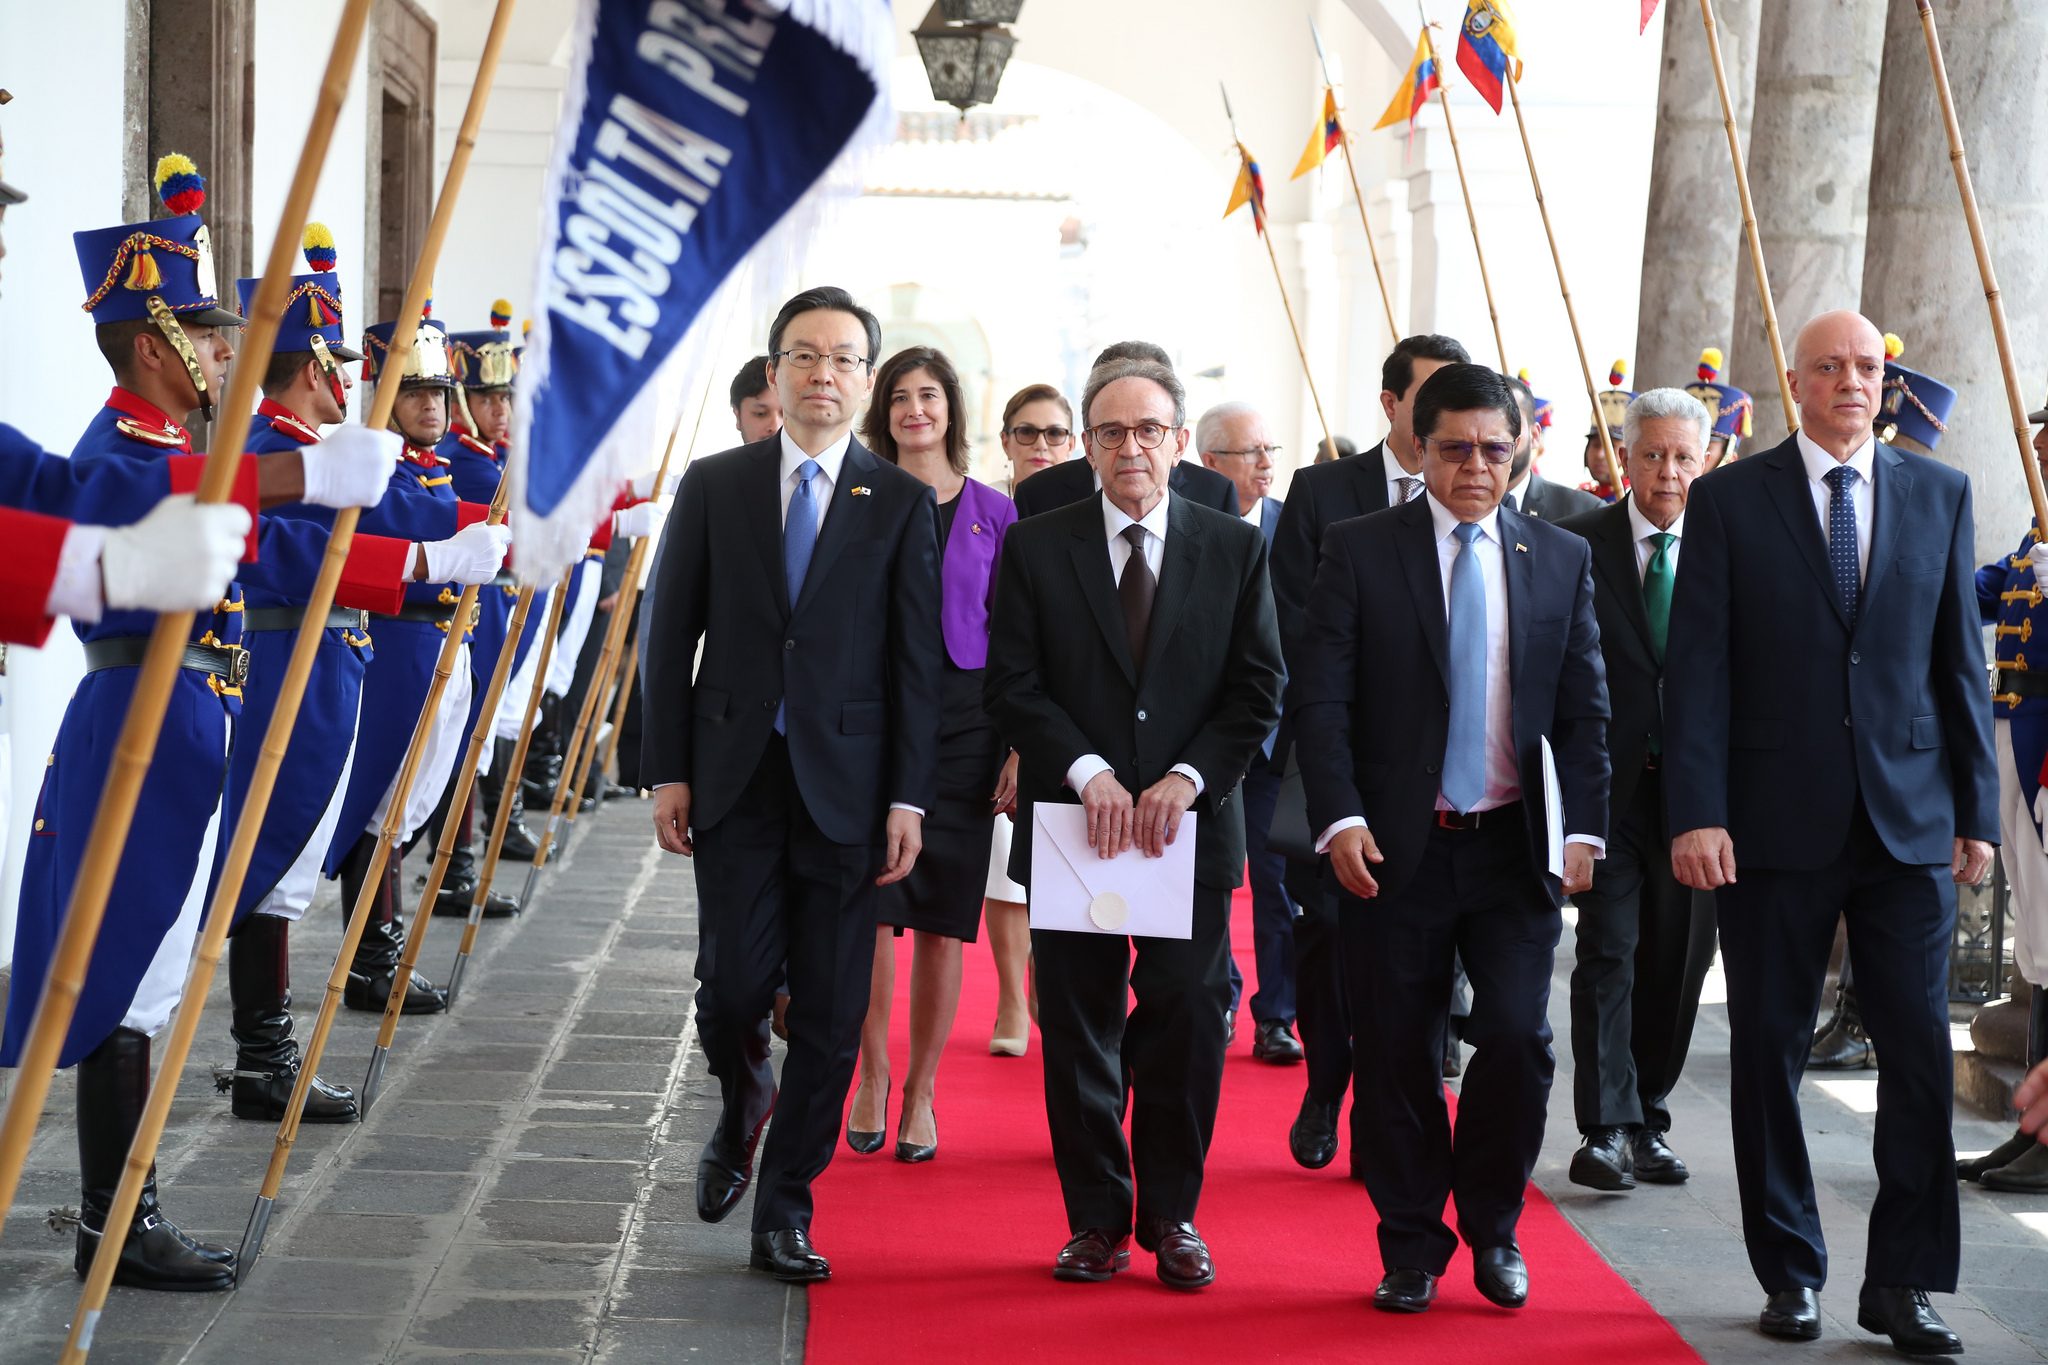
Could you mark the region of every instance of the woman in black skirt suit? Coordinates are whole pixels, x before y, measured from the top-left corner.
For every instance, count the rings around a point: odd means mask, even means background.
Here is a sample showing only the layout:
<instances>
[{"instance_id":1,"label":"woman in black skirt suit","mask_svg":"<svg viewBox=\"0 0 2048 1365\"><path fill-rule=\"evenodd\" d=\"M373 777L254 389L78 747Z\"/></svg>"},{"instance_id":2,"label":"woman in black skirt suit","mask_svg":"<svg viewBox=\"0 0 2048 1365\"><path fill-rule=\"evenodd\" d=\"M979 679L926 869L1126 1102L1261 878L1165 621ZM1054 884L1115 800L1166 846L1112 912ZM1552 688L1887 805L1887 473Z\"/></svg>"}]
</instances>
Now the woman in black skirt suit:
<instances>
[{"instance_id":1,"label":"woman in black skirt suit","mask_svg":"<svg viewBox=\"0 0 2048 1365\"><path fill-rule=\"evenodd\" d=\"M847 1142L856 1152L874 1152L884 1144L891 1082L888 1043L895 978L894 936L910 930L914 944L910 999L910 1051L895 1153L902 1162L930 1161L938 1145L933 1103L936 1071L954 1021L961 985L963 943L974 942L979 930L1003 748L980 703L994 573L1004 535L1016 517L1008 497L968 477L965 407L956 372L941 351L912 346L882 364L860 437L872 451L933 486L937 495L942 553L941 618L946 647L937 802L923 819L923 846L910 877L882 889L871 1000L862 1035L861 1076L847 1120Z\"/></svg>"}]
</instances>

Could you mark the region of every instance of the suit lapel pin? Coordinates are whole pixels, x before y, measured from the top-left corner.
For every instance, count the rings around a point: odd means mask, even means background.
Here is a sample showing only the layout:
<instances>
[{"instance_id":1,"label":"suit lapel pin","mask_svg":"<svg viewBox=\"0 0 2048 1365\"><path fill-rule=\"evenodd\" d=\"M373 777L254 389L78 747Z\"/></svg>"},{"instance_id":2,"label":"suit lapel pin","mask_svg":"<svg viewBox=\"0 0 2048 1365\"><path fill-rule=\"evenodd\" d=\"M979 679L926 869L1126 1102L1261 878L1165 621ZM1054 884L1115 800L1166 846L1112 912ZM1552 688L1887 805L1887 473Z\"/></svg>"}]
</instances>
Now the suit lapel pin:
<instances>
[{"instance_id":1,"label":"suit lapel pin","mask_svg":"<svg viewBox=\"0 0 2048 1365\"><path fill-rule=\"evenodd\" d=\"M971 533L978 534L982 533L982 526L978 523L973 523L971 526Z\"/></svg>"},{"instance_id":2,"label":"suit lapel pin","mask_svg":"<svg viewBox=\"0 0 2048 1365\"><path fill-rule=\"evenodd\" d=\"M866 486L855 486L850 489L850 496L869 496L872 490Z\"/></svg>"},{"instance_id":3,"label":"suit lapel pin","mask_svg":"<svg viewBox=\"0 0 2048 1365\"><path fill-rule=\"evenodd\" d=\"M1526 553L1527 549L1526 545L1518 542L1515 546L1516 552Z\"/></svg>"}]
</instances>

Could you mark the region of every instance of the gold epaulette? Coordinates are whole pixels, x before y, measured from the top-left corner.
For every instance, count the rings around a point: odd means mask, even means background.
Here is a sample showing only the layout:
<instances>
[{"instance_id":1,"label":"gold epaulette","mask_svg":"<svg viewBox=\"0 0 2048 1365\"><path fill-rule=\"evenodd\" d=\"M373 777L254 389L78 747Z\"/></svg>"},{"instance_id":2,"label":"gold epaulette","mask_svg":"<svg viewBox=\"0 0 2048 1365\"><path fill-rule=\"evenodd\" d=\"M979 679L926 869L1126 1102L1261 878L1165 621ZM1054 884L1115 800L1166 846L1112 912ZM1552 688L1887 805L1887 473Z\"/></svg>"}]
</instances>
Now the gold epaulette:
<instances>
[{"instance_id":1,"label":"gold epaulette","mask_svg":"<svg viewBox=\"0 0 2048 1365\"><path fill-rule=\"evenodd\" d=\"M495 452L491 446L481 442L467 433L457 433L459 441L464 445L474 451L487 457L495 458Z\"/></svg>"},{"instance_id":2,"label":"gold epaulette","mask_svg":"<svg viewBox=\"0 0 2048 1365\"><path fill-rule=\"evenodd\" d=\"M422 488L429 488L446 485L452 483L452 475L442 475L431 479L424 476L415 476Z\"/></svg>"},{"instance_id":3,"label":"gold epaulette","mask_svg":"<svg viewBox=\"0 0 2048 1365\"><path fill-rule=\"evenodd\" d=\"M162 427L151 427L129 417L117 418L117 431L131 439L162 448L183 447L188 437L183 431L167 423Z\"/></svg>"},{"instance_id":4,"label":"gold epaulette","mask_svg":"<svg viewBox=\"0 0 2048 1365\"><path fill-rule=\"evenodd\" d=\"M270 414L269 419L274 429L282 430L285 434L306 444L317 443L320 439L318 432L295 417L282 414Z\"/></svg>"}]
</instances>

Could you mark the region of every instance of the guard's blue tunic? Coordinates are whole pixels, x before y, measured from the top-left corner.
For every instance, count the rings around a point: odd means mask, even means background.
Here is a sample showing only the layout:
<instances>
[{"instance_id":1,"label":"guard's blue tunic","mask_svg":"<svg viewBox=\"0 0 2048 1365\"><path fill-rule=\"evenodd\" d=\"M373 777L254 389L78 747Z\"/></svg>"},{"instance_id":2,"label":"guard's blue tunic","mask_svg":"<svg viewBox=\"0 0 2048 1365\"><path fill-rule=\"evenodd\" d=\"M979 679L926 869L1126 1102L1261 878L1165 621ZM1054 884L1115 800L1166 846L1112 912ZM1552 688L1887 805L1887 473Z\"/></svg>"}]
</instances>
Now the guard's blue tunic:
<instances>
[{"instance_id":1,"label":"guard's blue tunic","mask_svg":"<svg viewBox=\"0 0 2048 1365\"><path fill-rule=\"evenodd\" d=\"M138 803L59 1065L69 1067L118 1027L150 962L176 918L196 875L205 832L221 793L240 692L215 676L180 668ZM140 668L116 666L86 674L66 710L40 789L24 864L4 1039L0 1039L0 1066L16 1065L39 999ZM139 407L160 418L148 405L119 390L89 425L70 456L89 481L102 461L165 462L185 433L165 418L155 441L131 435ZM307 523L261 517L258 562L242 566L251 577L310 585L325 546L326 531ZM238 644L242 606L237 586L226 599L193 623L196 642ZM155 612L108 610L96 625L73 627L84 641L150 635ZM130 524L145 515L165 490L138 484L125 508L106 496L89 514L97 524Z\"/></svg>"},{"instance_id":2,"label":"guard's blue tunic","mask_svg":"<svg viewBox=\"0 0 2048 1365\"><path fill-rule=\"evenodd\" d=\"M2048 610L2027 554L2041 533L2030 528L2016 552L1979 569L1975 578L1981 619L1996 626L1994 654L1999 668L2027 671L2048 668ZM2029 810L2034 808L2044 760L2048 760L2048 696L1994 701L1994 719L2008 720L2013 756Z\"/></svg>"},{"instance_id":3,"label":"guard's blue tunic","mask_svg":"<svg viewBox=\"0 0 2048 1365\"><path fill-rule=\"evenodd\" d=\"M423 711L447 627L434 622L375 618L371 624L377 648L364 673L354 755L347 791L323 871L330 878L361 835L401 767L417 723ZM436 453L408 445L394 481L411 480L415 488L446 508L452 536L461 505L446 463ZM461 588L452 583L407 583L406 603L452 607L460 600Z\"/></svg>"},{"instance_id":4,"label":"guard's blue tunic","mask_svg":"<svg viewBox=\"0 0 2048 1365\"><path fill-rule=\"evenodd\" d=\"M112 457L83 464L46 452L19 430L0 423L0 504L93 525L122 524L136 521L171 491L168 461Z\"/></svg>"},{"instance_id":5,"label":"guard's blue tunic","mask_svg":"<svg viewBox=\"0 0 2048 1365\"><path fill-rule=\"evenodd\" d=\"M354 739L366 665L372 657L372 635L338 628L325 629L237 905L237 921L271 892L311 839L340 779ZM415 541L443 540L457 530L457 505L424 492L406 464L400 464L382 501L359 516L358 533ZM298 632L265 630L249 633L250 665L242 707L242 727L252 736L266 733ZM253 421L247 449L256 454L298 449L314 435L287 415L259 413ZM260 756L260 744L237 745L228 771L226 828L237 819ZM304 607L309 594L250 582L245 600L252 609ZM303 521L330 531L334 510L294 502L265 514Z\"/></svg>"},{"instance_id":6,"label":"guard's blue tunic","mask_svg":"<svg viewBox=\"0 0 2048 1365\"><path fill-rule=\"evenodd\" d=\"M472 667L480 685L473 689L467 722L472 731L481 711L486 689L507 636L517 591L508 573L501 573L498 581L478 588L478 617L472 633L471 651ZM452 432L436 447L436 455L446 461L456 494L465 501L487 504L495 497L503 467L492 447L465 433ZM531 638L533 610L521 638ZM522 652L515 651L513 668L517 667Z\"/></svg>"}]
</instances>

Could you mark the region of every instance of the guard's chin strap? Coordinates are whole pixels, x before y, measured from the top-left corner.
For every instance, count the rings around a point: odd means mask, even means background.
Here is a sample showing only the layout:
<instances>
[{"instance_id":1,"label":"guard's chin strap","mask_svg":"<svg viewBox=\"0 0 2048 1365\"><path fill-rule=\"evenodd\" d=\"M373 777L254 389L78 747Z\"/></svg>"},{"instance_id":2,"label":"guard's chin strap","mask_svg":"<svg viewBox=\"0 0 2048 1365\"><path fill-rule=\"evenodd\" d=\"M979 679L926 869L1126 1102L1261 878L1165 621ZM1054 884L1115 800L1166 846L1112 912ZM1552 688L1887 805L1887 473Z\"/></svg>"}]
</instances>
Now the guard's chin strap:
<instances>
[{"instance_id":1,"label":"guard's chin strap","mask_svg":"<svg viewBox=\"0 0 2048 1365\"><path fill-rule=\"evenodd\" d=\"M197 395L199 409L204 420L211 422L214 415L214 403L196 352L189 337L176 316L157 294L150 294L144 302L149 316L182 360Z\"/></svg>"},{"instance_id":2,"label":"guard's chin strap","mask_svg":"<svg viewBox=\"0 0 2048 1365\"><path fill-rule=\"evenodd\" d=\"M453 387L453 406L458 409L462 420L469 434L478 439L482 439L479 428L472 415L467 399L466 387L458 381Z\"/></svg>"},{"instance_id":3,"label":"guard's chin strap","mask_svg":"<svg viewBox=\"0 0 2048 1365\"><path fill-rule=\"evenodd\" d=\"M327 381L330 393L345 419L347 410L346 391L341 378L341 363L332 356L323 337L315 331L310 338L310 348L314 354L317 367Z\"/></svg>"}]
</instances>

